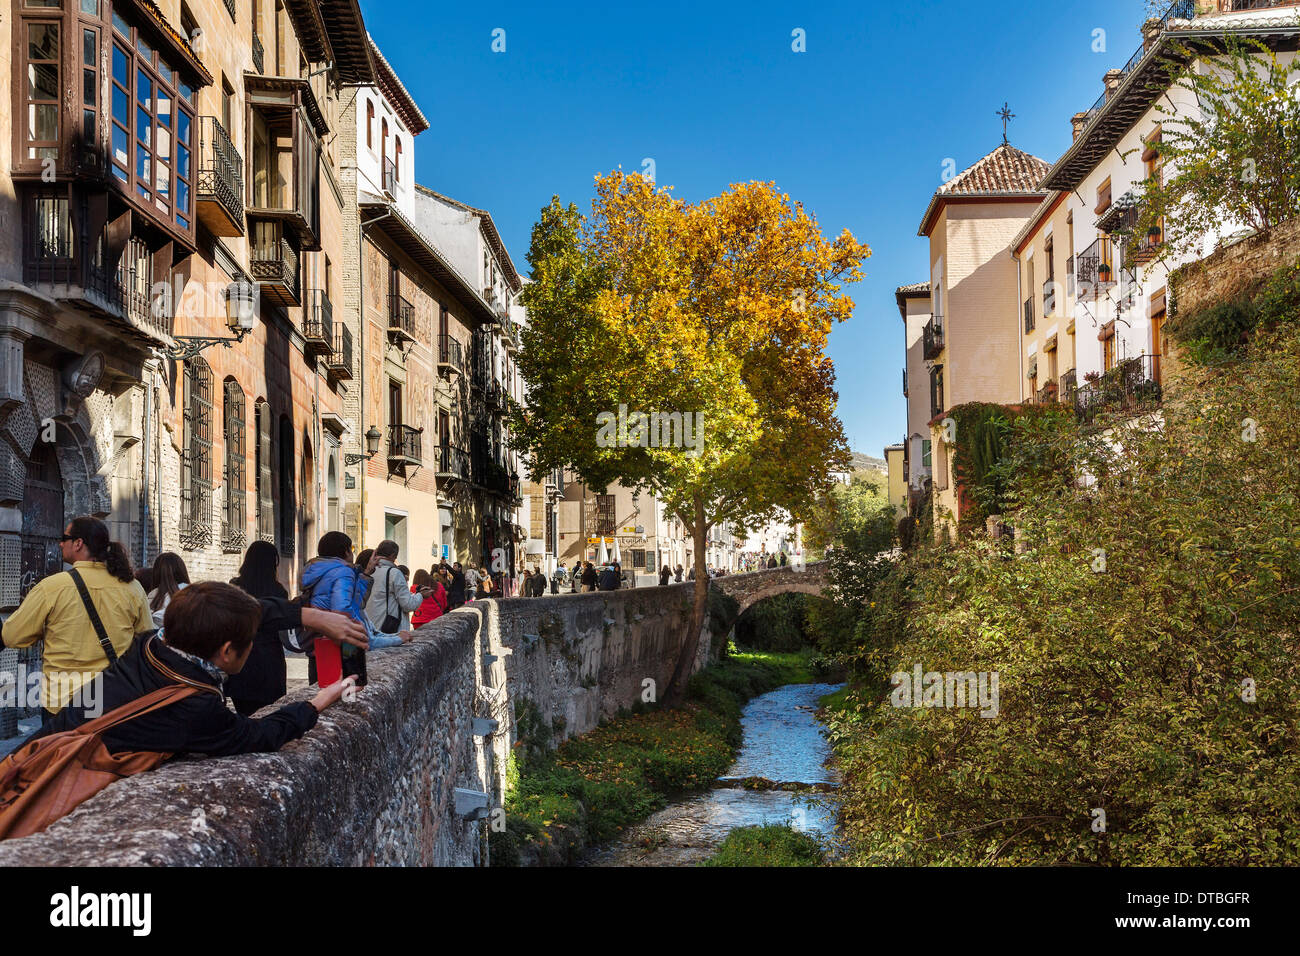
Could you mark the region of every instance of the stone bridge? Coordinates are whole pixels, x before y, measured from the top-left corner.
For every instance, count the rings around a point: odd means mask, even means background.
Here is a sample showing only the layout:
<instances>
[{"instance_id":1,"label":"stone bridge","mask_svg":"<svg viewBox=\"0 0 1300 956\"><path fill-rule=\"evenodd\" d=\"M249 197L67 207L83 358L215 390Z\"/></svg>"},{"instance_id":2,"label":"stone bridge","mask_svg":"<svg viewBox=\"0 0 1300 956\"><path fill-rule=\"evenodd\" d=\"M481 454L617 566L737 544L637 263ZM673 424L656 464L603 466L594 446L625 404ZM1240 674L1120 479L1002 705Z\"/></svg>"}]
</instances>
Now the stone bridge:
<instances>
[{"instance_id":1,"label":"stone bridge","mask_svg":"<svg viewBox=\"0 0 1300 956\"><path fill-rule=\"evenodd\" d=\"M827 562L821 561L808 564L799 569L792 565L747 573L726 575L712 579L711 586L736 599L739 604L739 612L743 613L760 600L782 593L799 593L821 596L827 584Z\"/></svg>"}]
</instances>

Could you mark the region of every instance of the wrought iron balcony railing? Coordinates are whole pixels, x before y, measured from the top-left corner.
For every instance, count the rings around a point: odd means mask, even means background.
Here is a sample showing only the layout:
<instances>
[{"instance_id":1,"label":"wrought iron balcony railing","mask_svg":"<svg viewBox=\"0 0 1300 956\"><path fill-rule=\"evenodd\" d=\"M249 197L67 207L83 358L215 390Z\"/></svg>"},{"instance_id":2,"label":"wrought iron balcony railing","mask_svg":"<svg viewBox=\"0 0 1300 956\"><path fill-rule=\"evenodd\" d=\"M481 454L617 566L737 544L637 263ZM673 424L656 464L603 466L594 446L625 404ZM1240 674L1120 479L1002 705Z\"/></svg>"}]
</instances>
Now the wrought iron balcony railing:
<instances>
[{"instance_id":1,"label":"wrought iron balcony railing","mask_svg":"<svg viewBox=\"0 0 1300 956\"><path fill-rule=\"evenodd\" d=\"M1075 369L1070 369L1060 376L1058 392L1058 399L1063 403L1071 405L1075 404L1075 399L1077 388L1077 374Z\"/></svg>"},{"instance_id":2,"label":"wrought iron balcony railing","mask_svg":"<svg viewBox=\"0 0 1300 956\"><path fill-rule=\"evenodd\" d=\"M308 295L304 318L304 336L309 350L320 353L330 353L334 348L334 327L331 302L327 294L322 290L311 290Z\"/></svg>"},{"instance_id":3,"label":"wrought iron balcony railing","mask_svg":"<svg viewBox=\"0 0 1300 956\"><path fill-rule=\"evenodd\" d=\"M1175 0L1158 19L1162 27L1172 19L1192 20L1197 16L1197 0ZM1120 83L1140 63L1148 51L1145 42L1129 59L1120 71ZM1083 125L1085 129L1101 111L1108 101L1110 94L1109 90L1102 94L1086 112Z\"/></svg>"},{"instance_id":4,"label":"wrought iron balcony railing","mask_svg":"<svg viewBox=\"0 0 1300 956\"><path fill-rule=\"evenodd\" d=\"M1103 237L1098 239L1076 257L1078 291L1081 298L1096 299L1116 282L1116 258L1113 243L1109 237Z\"/></svg>"},{"instance_id":5,"label":"wrought iron balcony railing","mask_svg":"<svg viewBox=\"0 0 1300 956\"><path fill-rule=\"evenodd\" d=\"M1037 404L1041 405L1056 402L1058 397L1058 383L1050 380L1037 390L1035 398Z\"/></svg>"},{"instance_id":6,"label":"wrought iron balcony railing","mask_svg":"<svg viewBox=\"0 0 1300 956\"><path fill-rule=\"evenodd\" d=\"M904 397L908 397L908 373L906 368L902 368L902 382L903 386L902 393Z\"/></svg>"},{"instance_id":7,"label":"wrought iron balcony railing","mask_svg":"<svg viewBox=\"0 0 1300 956\"><path fill-rule=\"evenodd\" d=\"M398 175L397 165L394 159L386 159L384 163L382 189L391 195L395 195L397 191Z\"/></svg>"},{"instance_id":8,"label":"wrought iron balcony railing","mask_svg":"<svg viewBox=\"0 0 1300 956\"><path fill-rule=\"evenodd\" d=\"M1075 408L1080 422L1090 423L1104 410L1121 410L1127 412L1139 412L1159 405L1162 398L1158 367L1159 356L1141 355L1121 360L1114 368L1079 386L1075 393Z\"/></svg>"},{"instance_id":9,"label":"wrought iron balcony railing","mask_svg":"<svg viewBox=\"0 0 1300 956\"><path fill-rule=\"evenodd\" d=\"M422 461L422 431L408 425L389 425L388 430L388 457L390 464L403 465L411 463L419 465Z\"/></svg>"},{"instance_id":10,"label":"wrought iron balcony railing","mask_svg":"<svg viewBox=\"0 0 1300 956\"><path fill-rule=\"evenodd\" d=\"M923 332L923 354L925 359L929 360L937 358L942 352L945 346L943 316L935 314L925 326Z\"/></svg>"},{"instance_id":11,"label":"wrought iron balcony railing","mask_svg":"<svg viewBox=\"0 0 1300 956\"><path fill-rule=\"evenodd\" d=\"M220 121L214 116L202 116L199 121L200 143L199 165L195 194L198 218L214 235L227 237L244 235L244 161Z\"/></svg>"},{"instance_id":12,"label":"wrought iron balcony railing","mask_svg":"<svg viewBox=\"0 0 1300 956\"><path fill-rule=\"evenodd\" d=\"M467 479L470 473L470 462L468 453L463 449L445 444L438 447L436 471L438 477L446 478Z\"/></svg>"},{"instance_id":13,"label":"wrought iron balcony railing","mask_svg":"<svg viewBox=\"0 0 1300 956\"><path fill-rule=\"evenodd\" d=\"M255 28L252 34L252 61L257 73L260 74L265 74L264 63L264 47Z\"/></svg>"},{"instance_id":14,"label":"wrought iron balcony railing","mask_svg":"<svg viewBox=\"0 0 1300 956\"><path fill-rule=\"evenodd\" d=\"M1045 319L1053 315L1056 310L1056 292L1057 284L1054 279L1049 279L1043 284L1042 295L1042 314Z\"/></svg>"},{"instance_id":15,"label":"wrought iron balcony railing","mask_svg":"<svg viewBox=\"0 0 1300 956\"><path fill-rule=\"evenodd\" d=\"M253 278L261 283L265 295L283 305L294 306L301 304L300 273L299 255L285 236L281 222L258 222L254 224L253 246L250 252L250 271Z\"/></svg>"},{"instance_id":16,"label":"wrought iron balcony railing","mask_svg":"<svg viewBox=\"0 0 1300 956\"><path fill-rule=\"evenodd\" d=\"M413 304L398 294L389 294L389 332L399 336L414 340L414 320L415 308Z\"/></svg>"},{"instance_id":17,"label":"wrought iron balcony railing","mask_svg":"<svg viewBox=\"0 0 1300 956\"><path fill-rule=\"evenodd\" d=\"M1024 331L1028 333L1033 331L1035 327L1035 320L1032 296L1023 302L1023 311Z\"/></svg>"},{"instance_id":18,"label":"wrought iron balcony railing","mask_svg":"<svg viewBox=\"0 0 1300 956\"><path fill-rule=\"evenodd\" d=\"M440 334L438 344L438 365L442 368L462 373L464 369L464 352L462 343L448 334Z\"/></svg>"},{"instance_id":19,"label":"wrought iron balcony railing","mask_svg":"<svg viewBox=\"0 0 1300 956\"><path fill-rule=\"evenodd\" d=\"M329 371L337 380L349 380L353 378L352 366L353 358L353 339L351 330L341 322L334 325L333 337L330 351L327 361L327 367Z\"/></svg>"}]
</instances>

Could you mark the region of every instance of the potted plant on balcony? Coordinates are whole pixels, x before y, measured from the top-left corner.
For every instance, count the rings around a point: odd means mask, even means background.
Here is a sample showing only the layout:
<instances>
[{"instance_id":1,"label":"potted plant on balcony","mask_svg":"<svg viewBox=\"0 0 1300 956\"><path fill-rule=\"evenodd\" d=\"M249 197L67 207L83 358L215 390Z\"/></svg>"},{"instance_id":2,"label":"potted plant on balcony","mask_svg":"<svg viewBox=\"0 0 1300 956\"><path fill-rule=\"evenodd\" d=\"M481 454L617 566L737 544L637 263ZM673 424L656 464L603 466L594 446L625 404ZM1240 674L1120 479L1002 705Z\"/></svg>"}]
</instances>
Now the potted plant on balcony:
<instances>
[{"instance_id":1,"label":"potted plant on balcony","mask_svg":"<svg viewBox=\"0 0 1300 956\"><path fill-rule=\"evenodd\" d=\"M1098 265L1097 273L1098 272L1099 281L1104 283L1110 281L1112 270L1112 268L1110 264L1104 262Z\"/></svg>"}]
</instances>

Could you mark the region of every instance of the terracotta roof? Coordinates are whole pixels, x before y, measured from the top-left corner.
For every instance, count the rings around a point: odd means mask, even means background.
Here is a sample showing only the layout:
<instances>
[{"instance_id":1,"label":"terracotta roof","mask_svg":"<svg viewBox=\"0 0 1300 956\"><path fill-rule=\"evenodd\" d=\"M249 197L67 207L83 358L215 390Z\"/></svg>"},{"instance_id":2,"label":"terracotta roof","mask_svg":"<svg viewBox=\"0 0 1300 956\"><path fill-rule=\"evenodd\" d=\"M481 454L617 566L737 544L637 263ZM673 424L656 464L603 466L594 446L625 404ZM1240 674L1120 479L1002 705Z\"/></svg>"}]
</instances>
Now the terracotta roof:
<instances>
[{"instance_id":1,"label":"terracotta roof","mask_svg":"<svg viewBox=\"0 0 1300 956\"><path fill-rule=\"evenodd\" d=\"M929 298L931 294L930 282L921 282L897 287L895 295L901 317L906 321L906 300L917 298Z\"/></svg>"},{"instance_id":2,"label":"terracotta roof","mask_svg":"<svg viewBox=\"0 0 1300 956\"><path fill-rule=\"evenodd\" d=\"M507 281L513 291L517 293L522 287L522 282L511 257L503 242L491 216L486 210L474 207L417 183L416 190L480 218L489 243L501 261Z\"/></svg>"},{"instance_id":3,"label":"terracotta roof","mask_svg":"<svg viewBox=\"0 0 1300 956\"><path fill-rule=\"evenodd\" d=\"M1011 197L1040 199L1044 194L1038 185L1051 169L1051 164L1037 157L1004 143L959 174L939 187L936 191L921 223L919 234L926 235L926 226L939 205L950 199Z\"/></svg>"},{"instance_id":4,"label":"terracotta roof","mask_svg":"<svg viewBox=\"0 0 1300 956\"><path fill-rule=\"evenodd\" d=\"M371 55L377 67L376 74L379 86L385 97L393 106L413 135L418 135L430 128L429 122L382 52L372 38L367 34Z\"/></svg>"}]
</instances>

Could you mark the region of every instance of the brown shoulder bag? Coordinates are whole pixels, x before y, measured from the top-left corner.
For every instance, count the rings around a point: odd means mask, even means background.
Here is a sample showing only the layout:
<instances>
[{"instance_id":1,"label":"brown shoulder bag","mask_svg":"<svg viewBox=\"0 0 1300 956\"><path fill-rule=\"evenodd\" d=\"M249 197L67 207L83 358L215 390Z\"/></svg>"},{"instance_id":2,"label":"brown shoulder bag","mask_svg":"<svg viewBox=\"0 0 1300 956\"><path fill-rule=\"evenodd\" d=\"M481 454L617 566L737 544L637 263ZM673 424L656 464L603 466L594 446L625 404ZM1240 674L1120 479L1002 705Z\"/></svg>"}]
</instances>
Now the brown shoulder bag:
<instances>
[{"instance_id":1,"label":"brown shoulder bag","mask_svg":"<svg viewBox=\"0 0 1300 956\"><path fill-rule=\"evenodd\" d=\"M51 734L25 744L0 761L0 840L38 833L117 780L152 769L173 755L159 752L126 752L110 755L101 739L104 731L201 691L197 686L178 684L161 688L73 729Z\"/></svg>"}]
</instances>

